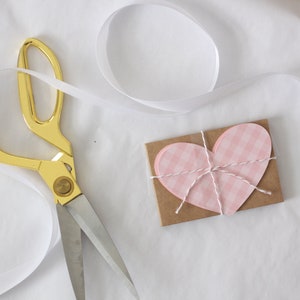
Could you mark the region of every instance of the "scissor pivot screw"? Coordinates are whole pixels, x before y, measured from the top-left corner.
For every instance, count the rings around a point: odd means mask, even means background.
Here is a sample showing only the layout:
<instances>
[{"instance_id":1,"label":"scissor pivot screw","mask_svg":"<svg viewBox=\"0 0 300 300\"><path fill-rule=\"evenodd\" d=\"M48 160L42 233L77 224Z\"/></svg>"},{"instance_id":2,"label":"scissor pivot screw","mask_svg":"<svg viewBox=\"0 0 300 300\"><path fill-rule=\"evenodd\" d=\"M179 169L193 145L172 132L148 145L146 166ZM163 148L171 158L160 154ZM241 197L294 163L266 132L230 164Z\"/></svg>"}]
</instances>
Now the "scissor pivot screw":
<instances>
[{"instance_id":1,"label":"scissor pivot screw","mask_svg":"<svg viewBox=\"0 0 300 300\"><path fill-rule=\"evenodd\" d=\"M59 196L68 196L73 192L74 186L73 182L70 178L62 176L56 179L53 186L54 192Z\"/></svg>"}]
</instances>

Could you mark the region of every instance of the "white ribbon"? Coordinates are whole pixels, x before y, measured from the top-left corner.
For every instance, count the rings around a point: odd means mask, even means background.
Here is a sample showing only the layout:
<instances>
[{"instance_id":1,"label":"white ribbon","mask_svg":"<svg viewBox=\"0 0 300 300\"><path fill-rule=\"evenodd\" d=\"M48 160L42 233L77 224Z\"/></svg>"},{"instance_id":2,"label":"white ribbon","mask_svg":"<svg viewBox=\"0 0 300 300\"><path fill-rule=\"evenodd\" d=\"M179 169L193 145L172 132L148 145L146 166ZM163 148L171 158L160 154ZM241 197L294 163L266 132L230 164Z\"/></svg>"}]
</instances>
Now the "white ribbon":
<instances>
[{"instance_id":1,"label":"white ribbon","mask_svg":"<svg viewBox=\"0 0 300 300\"><path fill-rule=\"evenodd\" d=\"M100 29L96 43L96 59L98 63L99 69L103 76L112 88L118 92L127 102L121 105L119 101L114 102L100 95L94 95L86 91L64 81L61 81L36 71L10 67L0 71L20 71L26 73L67 94L88 104L130 112L134 111L138 112L165 115L169 115L187 113L195 110L208 103L226 96L243 88L263 79L276 76L289 77L293 80L299 81L298 77L291 74L276 73L274 72L264 73L248 78L235 81L216 88L216 84L219 73L219 56L216 44L208 33L195 18L181 8L169 3L161 2L157 4L132 4L118 9L109 16ZM107 50L107 42L109 38L112 22L120 16L125 10L146 8L151 7L168 9L176 12L187 18L199 27L202 37L205 41L207 49L211 52L210 61L212 67L209 73L208 83L201 87L201 91L198 95L174 99L158 99L150 100L139 98L129 94L114 74Z\"/></svg>"}]
</instances>

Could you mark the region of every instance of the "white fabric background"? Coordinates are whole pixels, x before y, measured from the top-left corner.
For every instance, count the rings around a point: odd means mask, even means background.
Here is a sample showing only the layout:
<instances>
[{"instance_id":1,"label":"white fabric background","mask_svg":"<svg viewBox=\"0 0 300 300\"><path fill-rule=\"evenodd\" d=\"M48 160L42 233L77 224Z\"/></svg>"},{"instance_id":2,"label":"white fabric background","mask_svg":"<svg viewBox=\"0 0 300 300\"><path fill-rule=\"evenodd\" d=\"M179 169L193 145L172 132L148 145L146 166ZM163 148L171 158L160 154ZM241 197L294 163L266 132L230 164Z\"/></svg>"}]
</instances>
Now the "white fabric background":
<instances>
[{"instance_id":1,"label":"white fabric background","mask_svg":"<svg viewBox=\"0 0 300 300\"><path fill-rule=\"evenodd\" d=\"M170 117L162 117L118 111L89 105L66 96L61 128L73 145L79 184L106 226L124 259L142 300L189 299L259 300L299 299L300 260L299 255L300 196L299 179L300 128L299 113L300 83L286 75L266 79L188 114ZM283 192L286 201L281 204L241 212L231 217L216 217L165 227L159 227L159 217L149 175L144 143L152 141L268 117L277 156ZM300 67L300 33L299 26L300 6L297 0L225 0L189 0L175 2L195 17L206 29L215 41L220 53L220 73L217 86L239 79L270 71L297 73ZM59 58L66 81L89 92L119 103L120 107L126 104L104 79L97 67L95 52L97 34L102 24L112 11L125 5L128 1L80 0L70 1L2 0L0 4L0 68L16 66L17 56L20 46L27 37L38 37L51 47ZM127 90L136 95L162 98L167 97L192 95L197 92L197 71L193 67L200 55L192 49L193 38L186 36L195 32L168 26L167 19L161 16L148 18L123 19L124 26L116 26L112 32L112 41L116 46L113 53L115 73ZM0 176L1 207L1 280L7 262L14 261L16 265L34 260L34 256L45 251L56 225L52 223L47 193L42 183L35 174L24 171L24 177L45 193L45 197L5 175ZM20 155L49 158L56 152L27 131L19 110L16 73L3 71L0 75L0 143L3 150ZM19 284L0 296L0 300L63 299L75 299L69 279L60 240L32 274ZM132 299L132 297L105 263L87 239L83 239L87 299ZM143 35L128 25L129 20L153 25L165 23L161 30L170 31L179 46L170 54L168 46L162 43L157 44L148 31ZM44 106L49 107L48 98L41 91Z\"/></svg>"}]
</instances>

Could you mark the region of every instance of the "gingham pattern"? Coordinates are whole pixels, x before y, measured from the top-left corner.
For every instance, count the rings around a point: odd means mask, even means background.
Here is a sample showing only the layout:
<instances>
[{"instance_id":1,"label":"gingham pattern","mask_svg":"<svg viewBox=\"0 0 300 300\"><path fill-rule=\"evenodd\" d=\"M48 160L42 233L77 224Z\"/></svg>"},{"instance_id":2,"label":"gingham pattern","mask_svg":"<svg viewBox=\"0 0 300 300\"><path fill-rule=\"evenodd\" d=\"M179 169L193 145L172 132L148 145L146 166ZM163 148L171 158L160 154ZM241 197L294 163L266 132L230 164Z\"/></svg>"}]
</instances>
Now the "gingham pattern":
<instances>
[{"instance_id":1,"label":"gingham pattern","mask_svg":"<svg viewBox=\"0 0 300 300\"><path fill-rule=\"evenodd\" d=\"M255 186L259 183L268 165L272 146L270 137L268 133L262 126L251 123L247 123L232 127L222 134L218 139L213 148L209 153L217 186L219 190L223 213L229 215L234 214L246 200L253 191ZM155 160L154 167L158 179L166 189L179 198L194 205L198 206L211 211L220 212L215 189L211 177L208 173L209 169L209 165L204 148L198 145L189 143L175 143L167 146L160 151Z\"/></svg>"}]
</instances>

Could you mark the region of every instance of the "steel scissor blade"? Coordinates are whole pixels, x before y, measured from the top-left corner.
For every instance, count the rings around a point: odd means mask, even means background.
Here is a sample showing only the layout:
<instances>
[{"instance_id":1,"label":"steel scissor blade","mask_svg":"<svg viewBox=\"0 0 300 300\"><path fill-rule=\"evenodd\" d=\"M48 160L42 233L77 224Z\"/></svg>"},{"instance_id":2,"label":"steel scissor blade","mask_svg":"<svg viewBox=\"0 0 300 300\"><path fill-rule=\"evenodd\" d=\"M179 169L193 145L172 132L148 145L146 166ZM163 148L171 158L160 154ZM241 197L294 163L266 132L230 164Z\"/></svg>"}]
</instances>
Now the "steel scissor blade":
<instances>
[{"instance_id":1,"label":"steel scissor blade","mask_svg":"<svg viewBox=\"0 0 300 300\"><path fill-rule=\"evenodd\" d=\"M77 300L85 300L84 274L83 269L82 247L81 236L81 229L67 209L63 206L58 203L56 206L59 221L62 240L65 256L66 261L70 277L75 295Z\"/></svg>"},{"instance_id":2,"label":"steel scissor blade","mask_svg":"<svg viewBox=\"0 0 300 300\"><path fill-rule=\"evenodd\" d=\"M84 195L80 195L65 205L70 213L93 244L106 261L110 266L120 277L134 296L138 299L137 292L126 267L121 257L110 236L102 223L96 214L94 210Z\"/></svg>"}]
</instances>

